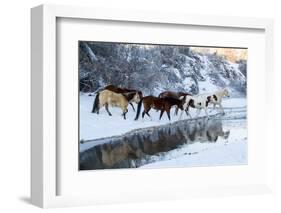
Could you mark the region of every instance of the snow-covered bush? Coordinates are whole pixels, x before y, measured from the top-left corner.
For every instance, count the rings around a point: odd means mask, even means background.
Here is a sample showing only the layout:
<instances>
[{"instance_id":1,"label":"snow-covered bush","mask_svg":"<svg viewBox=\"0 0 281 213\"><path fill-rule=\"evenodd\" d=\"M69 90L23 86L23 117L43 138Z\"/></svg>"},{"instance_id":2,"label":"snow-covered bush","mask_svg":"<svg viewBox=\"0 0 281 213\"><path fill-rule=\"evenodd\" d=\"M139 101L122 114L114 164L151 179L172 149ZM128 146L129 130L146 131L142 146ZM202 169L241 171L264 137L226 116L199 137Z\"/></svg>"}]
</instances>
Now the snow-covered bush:
<instances>
[{"instance_id":1,"label":"snow-covered bush","mask_svg":"<svg viewBox=\"0 0 281 213\"><path fill-rule=\"evenodd\" d=\"M243 96L246 94L247 61L243 60L232 62L228 61L223 57L214 53L205 53L193 51L190 47L180 46L148 45L126 44L79 41L79 62L80 92L92 92L108 84L113 84L119 86L138 89L143 91L147 95L151 94L157 95L164 90L185 91L195 94L225 87L230 87L231 91L236 95Z\"/></svg>"}]
</instances>

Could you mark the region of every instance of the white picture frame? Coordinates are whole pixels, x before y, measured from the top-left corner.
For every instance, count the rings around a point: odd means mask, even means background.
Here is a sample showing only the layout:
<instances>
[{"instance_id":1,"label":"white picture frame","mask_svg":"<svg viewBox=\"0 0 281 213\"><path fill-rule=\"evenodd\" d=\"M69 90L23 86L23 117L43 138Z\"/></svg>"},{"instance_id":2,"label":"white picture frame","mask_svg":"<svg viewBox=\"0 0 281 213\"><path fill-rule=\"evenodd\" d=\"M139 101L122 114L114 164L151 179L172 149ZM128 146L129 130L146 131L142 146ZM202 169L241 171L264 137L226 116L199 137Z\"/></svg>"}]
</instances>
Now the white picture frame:
<instances>
[{"instance_id":1,"label":"white picture frame","mask_svg":"<svg viewBox=\"0 0 281 213\"><path fill-rule=\"evenodd\" d=\"M113 192L107 196L71 195L58 195L58 174L60 169L57 165L58 154L56 142L57 140L57 88L59 83L56 75L57 65L56 50L57 22L57 18L118 21L121 22L152 23L156 25L190 25L206 27L213 27L233 29L255 29L264 31L265 37L265 49L264 58L265 62L264 73L266 76L265 82L266 86L264 90L267 100L265 107L272 108L274 99L270 92L273 88L273 21L270 19L265 19L234 17L224 17L166 13L156 13L144 11L126 11L107 9L66 6L42 5L31 9L31 55L32 59L31 66L31 79L32 83L31 92L32 101L31 106L31 199L33 204L44 208L66 206L87 205L103 203L126 202L148 200L159 200L208 196L238 195L247 194L270 192L271 185L270 144L270 126L273 110L266 115L264 136L267 140L264 143L267 151L263 153L266 157L266 161L264 166L260 172L265 173L265 178L258 183L250 184L244 184L240 182L235 182L231 185L219 185L207 187L206 186L189 188L181 188L170 186L163 190L158 188L152 189L151 195L146 195L142 192L138 193L128 189L121 197L118 192ZM163 170L151 170L151 173L163 173ZM127 175L129 171L125 171Z\"/></svg>"}]
</instances>

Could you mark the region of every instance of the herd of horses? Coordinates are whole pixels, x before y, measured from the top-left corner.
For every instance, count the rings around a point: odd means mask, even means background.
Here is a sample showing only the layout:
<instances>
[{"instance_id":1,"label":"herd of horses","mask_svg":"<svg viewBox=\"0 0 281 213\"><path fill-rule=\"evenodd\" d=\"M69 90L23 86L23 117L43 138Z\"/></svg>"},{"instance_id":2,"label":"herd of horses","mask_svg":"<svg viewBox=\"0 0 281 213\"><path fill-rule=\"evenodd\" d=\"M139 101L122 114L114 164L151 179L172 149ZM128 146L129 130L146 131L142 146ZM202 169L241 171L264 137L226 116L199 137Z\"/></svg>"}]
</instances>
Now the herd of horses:
<instances>
[{"instance_id":1,"label":"herd of horses","mask_svg":"<svg viewBox=\"0 0 281 213\"><path fill-rule=\"evenodd\" d=\"M112 85L108 85L97 92L93 105L92 112L99 114L99 110L104 106L110 117L112 115L109 110L109 106L117 107L121 108L122 112L122 116L126 119L126 114L128 111L128 105L130 104L133 110L135 111L134 105L132 103L137 103L137 110L135 120L138 120L142 106L143 106L142 119L146 115L151 117L149 113L151 109L156 109L154 110L160 111L160 115L159 120L161 120L163 113L166 112L169 119L171 119L170 112L171 109L174 105L176 108L175 114L177 115L180 108L181 112L179 119L181 119L184 112L191 118L192 118L189 112L189 108L197 109L196 117L198 117L203 108L207 117L208 117L208 113L207 108L209 104L213 104L213 109L215 109L217 104L224 115L224 111L222 105L222 101L223 97L229 97L229 91L225 88L217 91L212 94L193 95L185 92L179 92L165 91L159 94L159 96L157 97L151 95L147 96L143 96L143 93L139 90L123 88Z\"/></svg>"}]
</instances>

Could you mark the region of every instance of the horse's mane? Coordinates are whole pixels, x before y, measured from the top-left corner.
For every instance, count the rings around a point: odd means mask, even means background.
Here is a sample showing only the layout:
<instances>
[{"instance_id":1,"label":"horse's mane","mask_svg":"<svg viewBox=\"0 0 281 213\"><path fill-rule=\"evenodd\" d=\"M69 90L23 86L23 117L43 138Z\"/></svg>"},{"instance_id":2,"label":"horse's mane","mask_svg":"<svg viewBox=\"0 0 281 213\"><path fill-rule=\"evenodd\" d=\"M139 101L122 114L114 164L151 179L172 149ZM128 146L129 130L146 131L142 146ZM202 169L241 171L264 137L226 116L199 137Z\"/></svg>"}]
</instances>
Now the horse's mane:
<instances>
[{"instance_id":1,"label":"horse's mane","mask_svg":"<svg viewBox=\"0 0 281 213\"><path fill-rule=\"evenodd\" d=\"M124 93L128 93L132 92L137 93L142 97L143 96L141 91L133 89L124 88L116 86L109 84L111 85L107 85L107 86L103 88L111 91L112 91L116 93L122 93L120 94ZM132 96L131 100L133 98Z\"/></svg>"},{"instance_id":2,"label":"horse's mane","mask_svg":"<svg viewBox=\"0 0 281 213\"><path fill-rule=\"evenodd\" d=\"M179 92L177 93L181 96L188 96L186 95L191 96L192 96L192 94L185 92Z\"/></svg>"}]
</instances>

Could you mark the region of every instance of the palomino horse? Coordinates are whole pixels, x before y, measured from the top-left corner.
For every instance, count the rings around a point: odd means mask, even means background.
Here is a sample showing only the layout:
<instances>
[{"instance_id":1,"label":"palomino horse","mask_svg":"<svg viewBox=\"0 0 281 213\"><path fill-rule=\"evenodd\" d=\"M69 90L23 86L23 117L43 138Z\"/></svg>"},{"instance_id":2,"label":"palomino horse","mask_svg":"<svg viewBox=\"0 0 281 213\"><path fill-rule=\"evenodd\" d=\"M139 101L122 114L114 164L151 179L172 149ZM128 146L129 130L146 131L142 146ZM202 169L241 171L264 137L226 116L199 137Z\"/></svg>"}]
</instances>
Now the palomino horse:
<instances>
[{"instance_id":1,"label":"palomino horse","mask_svg":"<svg viewBox=\"0 0 281 213\"><path fill-rule=\"evenodd\" d=\"M197 109L196 118L198 117L202 109L206 110L205 111L206 116L208 117L208 115L207 108L211 98L210 96L202 95L199 95L195 96L186 96L185 98L185 102L183 106L183 108L187 115L191 117L189 118L192 118L189 112L189 107L191 107ZM180 115L179 120L181 119L183 112L183 110Z\"/></svg>"},{"instance_id":2,"label":"palomino horse","mask_svg":"<svg viewBox=\"0 0 281 213\"><path fill-rule=\"evenodd\" d=\"M158 97L161 98L171 97L177 99L178 99L183 96L184 96L184 97L188 95L191 96L191 94L184 92L177 92L169 91L165 91L161 93L160 93ZM178 107L176 107L175 111L175 115L179 114L178 113Z\"/></svg>"},{"instance_id":3,"label":"palomino horse","mask_svg":"<svg viewBox=\"0 0 281 213\"><path fill-rule=\"evenodd\" d=\"M216 107L216 105L219 105L221 111L224 115L224 110L222 106L222 98L225 97L230 97L228 90L225 88L221 90L219 90L211 95L210 97L209 95L209 102L213 104L213 111Z\"/></svg>"},{"instance_id":4,"label":"palomino horse","mask_svg":"<svg viewBox=\"0 0 281 213\"><path fill-rule=\"evenodd\" d=\"M150 116L149 112L151 108L162 111L160 113L159 121L160 120L165 110L170 121L170 111L171 107L175 105L179 107L179 108L183 110L183 105L184 101L182 100L184 97L179 98L181 99L169 98L171 97L164 98L160 98L152 96L146 96L145 98L144 96L138 104L137 113L135 119L136 120L138 119L140 112L142 104L143 102L144 109L142 113L142 118L143 118L145 114L149 116L150 118Z\"/></svg>"},{"instance_id":5,"label":"palomino horse","mask_svg":"<svg viewBox=\"0 0 281 213\"><path fill-rule=\"evenodd\" d=\"M123 88L112 85L108 85L102 89L105 90L109 90L116 93L122 93L137 92L140 98L144 97L143 96L142 92L138 90ZM135 112L135 109L131 101L129 101L129 103L132 107ZM134 101L133 98L132 101Z\"/></svg>"},{"instance_id":6,"label":"palomino horse","mask_svg":"<svg viewBox=\"0 0 281 213\"><path fill-rule=\"evenodd\" d=\"M109 104L111 106L115 106L121 108L123 113L122 115L126 120L126 114L128 111L127 106L128 108L129 101L133 101L138 103L140 100L139 93L135 92L123 93L119 94L111 91L109 90L103 90L97 94L93 105L92 113L96 113L99 114L99 109L105 106L106 111L108 112L109 116L112 116L108 108Z\"/></svg>"}]
</instances>

